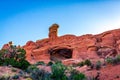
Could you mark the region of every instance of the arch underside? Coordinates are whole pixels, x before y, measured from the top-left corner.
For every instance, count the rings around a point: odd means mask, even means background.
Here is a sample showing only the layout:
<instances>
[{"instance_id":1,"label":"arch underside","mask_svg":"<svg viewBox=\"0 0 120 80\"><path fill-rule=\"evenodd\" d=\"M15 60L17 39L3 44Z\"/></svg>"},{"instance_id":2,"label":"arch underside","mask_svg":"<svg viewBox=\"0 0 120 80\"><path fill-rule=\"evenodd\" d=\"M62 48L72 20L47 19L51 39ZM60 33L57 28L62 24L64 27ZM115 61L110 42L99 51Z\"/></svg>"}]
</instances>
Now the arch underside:
<instances>
[{"instance_id":1,"label":"arch underside","mask_svg":"<svg viewBox=\"0 0 120 80\"><path fill-rule=\"evenodd\" d=\"M54 61L62 61L63 60L72 58L72 54L73 50L72 49L62 48L60 49L55 49L50 52L50 59Z\"/></svg>"}]
</instances>

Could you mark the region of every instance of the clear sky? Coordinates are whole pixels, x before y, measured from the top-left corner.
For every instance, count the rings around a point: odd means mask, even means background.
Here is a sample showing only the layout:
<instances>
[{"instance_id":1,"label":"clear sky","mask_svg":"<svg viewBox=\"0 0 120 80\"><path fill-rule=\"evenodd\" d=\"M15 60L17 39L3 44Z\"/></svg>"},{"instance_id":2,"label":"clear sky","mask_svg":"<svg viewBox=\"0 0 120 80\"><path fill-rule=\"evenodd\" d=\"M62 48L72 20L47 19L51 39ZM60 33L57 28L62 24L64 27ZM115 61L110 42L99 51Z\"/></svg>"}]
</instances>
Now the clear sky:
<instances>
[{"instance_id":1,"label":"clear sky","mask_svg":"<svg viewBox=\"0 0 120 80\"><path fill-rule=\"evenodd\" d=\"M56 23L60 25L59 32L59 36L66 34L70 34L79 35L79 36L85 34L97 34L103 32L107 30L115 29L120 27L120 0L0 0L0 43L0 47L4 44L10 42L8 41L12 41L17 45L24 45L27 41L31 40L34 41L48 37L48 28L54 23Z\"/></svg>"}]
</instances>

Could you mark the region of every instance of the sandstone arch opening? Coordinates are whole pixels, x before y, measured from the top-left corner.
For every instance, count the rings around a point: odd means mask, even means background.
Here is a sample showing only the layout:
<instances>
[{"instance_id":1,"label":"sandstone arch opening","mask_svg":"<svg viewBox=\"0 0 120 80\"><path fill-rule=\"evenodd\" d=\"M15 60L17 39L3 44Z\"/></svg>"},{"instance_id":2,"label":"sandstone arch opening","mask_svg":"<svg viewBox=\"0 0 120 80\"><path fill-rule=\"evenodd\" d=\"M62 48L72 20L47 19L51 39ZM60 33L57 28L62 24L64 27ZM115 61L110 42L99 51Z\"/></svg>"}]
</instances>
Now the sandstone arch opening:
<instances>
[{"instance_id":1,"label":"sandstone arch opening","mask_svg":"<svg viewBox=\"0 0 120 80\"><path fill-rule=\"evenodd\" d=\"M59 49L55 49L50 51L50 59L54 61L62 61L63 60L72 58L72 56L73 50L71 49L66 48L63 48Z\"/></svg>"}]
</instances>

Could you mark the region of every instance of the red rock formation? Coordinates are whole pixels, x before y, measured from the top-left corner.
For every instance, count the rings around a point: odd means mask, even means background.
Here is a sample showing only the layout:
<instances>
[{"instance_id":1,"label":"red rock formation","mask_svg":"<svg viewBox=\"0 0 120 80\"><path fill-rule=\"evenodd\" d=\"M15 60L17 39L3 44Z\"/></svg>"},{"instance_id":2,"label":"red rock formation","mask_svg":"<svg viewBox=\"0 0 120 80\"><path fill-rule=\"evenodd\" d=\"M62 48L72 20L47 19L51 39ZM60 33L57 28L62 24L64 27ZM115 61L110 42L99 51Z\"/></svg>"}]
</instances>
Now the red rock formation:
<instances>
[{"instance_id":1,"label":"red rock formation","mask_svg":"<svg viewBox=\"0 0 120 80\"><path fill-rule=\"evenodd\" d=\"M27 52L26 56L28 57L26 59L31 62L32 61L34 60L35 62L38 61L48 61L52 59L53 60L57 60L59 56L59 60L72 59L79 60L84 59L88 59L95 60L100 58L104 58L108 56L114 56L120 52L120 29L115 29L117 30L113 30L101 33L101 34L94 35L90 34L80 36L70 35L58 36L60 37L55 38L55 40L51 40L50 37L55 35L58 33L51 34L53 33L49 33L50 36L50 34L52 35L47 38L42 40L38 40L35 42L30 41L25 44L24 48Z\"/></svg>"},{"instance_id":2,"label":"red rock formation","mask_svg":"<svg viewBox=\"0 0 120 80\"><path fill-rule=\"evenodd\" d=\"M58 26L60 25L54 24L49 28L49 39L52 40L56 39L57 37L58 30L56 30L60 27Z\"/></svg>"}]
</instances>

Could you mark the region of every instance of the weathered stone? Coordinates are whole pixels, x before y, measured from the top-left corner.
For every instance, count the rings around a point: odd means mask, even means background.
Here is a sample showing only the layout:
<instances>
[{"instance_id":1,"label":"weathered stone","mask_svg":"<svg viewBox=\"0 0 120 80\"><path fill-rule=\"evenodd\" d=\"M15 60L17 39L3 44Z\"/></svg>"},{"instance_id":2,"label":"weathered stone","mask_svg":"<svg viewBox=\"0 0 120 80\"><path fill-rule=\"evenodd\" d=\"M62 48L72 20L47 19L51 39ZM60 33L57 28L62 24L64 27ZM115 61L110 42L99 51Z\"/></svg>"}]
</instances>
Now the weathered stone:
<instances>
[{"instance_id":1,"label":"weathered stone","mask_svg":"<svg viewBox=\"0 0 120 80\"><path fill-rule=\"evenodd\" d=\"M120 29L113 30L101 33L101 34L94 35L90 34L79 36L71 35L57 36L57 30L59 26L57 24L53 24L49 29L49 38L44 39L40 40L38 40L35 42L29 41L24 47L24 48L27 52L26 57L27 60L31 62L31 60L38 61L44 60L42 61L51 60L63 60L61 61L72 59L76 60L87 59L99 60L100 58L104 58L109 56L113 56L117 55L120 50L120 35Z\"/></svg>"},{"instance_id":2,"label":"weathered stone","mask_svg":"<svg viewBox=\"0 0 120 80\"><path fill-rule=\"evenodd\" d=\"M103 47L99 49L97 53L98 53L98 55L104 58L106 57L113 56L117 55L117 53L116 49L111 48L107 47Z\"/></svg>"}]
</instances>

